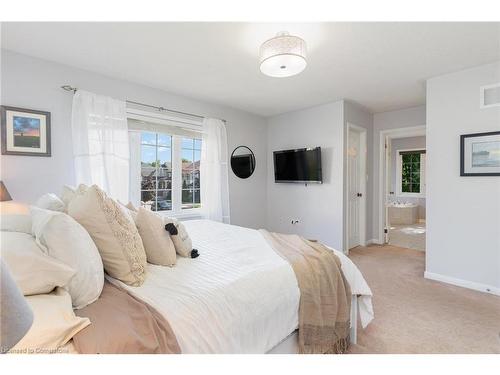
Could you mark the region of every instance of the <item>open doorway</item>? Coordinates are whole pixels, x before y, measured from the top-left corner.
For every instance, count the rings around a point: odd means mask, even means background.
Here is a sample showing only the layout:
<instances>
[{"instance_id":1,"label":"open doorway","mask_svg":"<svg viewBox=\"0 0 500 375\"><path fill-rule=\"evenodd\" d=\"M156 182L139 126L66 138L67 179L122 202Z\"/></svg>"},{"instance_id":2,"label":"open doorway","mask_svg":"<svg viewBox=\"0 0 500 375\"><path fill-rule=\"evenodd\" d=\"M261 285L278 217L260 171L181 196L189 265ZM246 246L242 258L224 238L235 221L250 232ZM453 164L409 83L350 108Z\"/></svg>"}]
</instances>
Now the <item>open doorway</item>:
<instances>
[{"instance_id":1,"label":"open doorway","mask_svg":"<svg viewBox=\"0 0 500 375\"><path fill-rule=\"evenodd\" d=\"M346 233L347 248L348 250L358 246L366 246L366 187L367 175L366 171L367 155L367 133L366 129L349 123L347 125L347 145L346 149L347 169L347 181L346 198L347 206L346 213L347 217L345 222L347 226Z\"/></svg>"},{"instance_id":2,"label":"open doorway","mask_svg":"<svg viewBox=\"0 0 500 375\"><path fill-rule=\"evenodd\" d=\"M382 134L384 147L383 180L384 187L381 200L384 228L384 242L395 246L425 251L426 231L426 146L425 127L418 127L414 128L386 131Z\"/></svg>"}]
</instances>

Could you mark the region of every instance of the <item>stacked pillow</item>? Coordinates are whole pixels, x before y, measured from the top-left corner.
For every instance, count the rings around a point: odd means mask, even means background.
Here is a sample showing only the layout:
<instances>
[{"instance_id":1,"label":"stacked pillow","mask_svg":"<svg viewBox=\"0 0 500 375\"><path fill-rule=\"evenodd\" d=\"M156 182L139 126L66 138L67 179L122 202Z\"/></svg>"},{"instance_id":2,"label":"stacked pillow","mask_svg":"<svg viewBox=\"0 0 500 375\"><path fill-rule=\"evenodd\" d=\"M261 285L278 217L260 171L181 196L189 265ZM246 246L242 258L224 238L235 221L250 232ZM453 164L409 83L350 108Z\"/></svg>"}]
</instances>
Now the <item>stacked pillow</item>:
<instances>
[{"instance_id":1,"label":"stacked pillow","mask_svg":"<svg viewBox=\"0 0 500 375\"><path fill-rule=\"evenodd\" d=\"M16 232L2 232L0 240L1 256L10 271L14 279L24 295L32 295L50 293L57 287L63 287L67 285L76 272L72 267L42 252L35 242L31 234Z\"/></svg>"},{"instance_id":2,"label":"stacked pillow","mask_svg":"<svg viewBox=\"0 0 500 375\"><path fill-rule=\"evenodd\" d=\"M165 229L165 224L163 218L153 212L142 207L140 207L137 212L136 218L135 222L143 242L148 262L153 264L167 266L173 266L176 262L176 249L169 233Z\"/></svg>"},{"instance_id":3,"label":"stacked pillow","mask_svg":"<svg viewBox=\"0 0 500 375\"><path fill-rule=\"evenodd\" d=\"M32 207L33 234L44 253L70 266L76 271L67 288L72 299L73 305L76 309L82 308L98 299L102 291L104 280L103 262L96 246L87 231L77 222L72 218L64 213Z\"/></svg>"},{"instance_id":4,"label":"stacked pillow","mask_svg":"<svg viewBox=\"0 0 500 375\"><path fill-rule=\"evenodd\" d=\"M144 244L147 256L147 262L162 265L173 265L175 262L175 253L185 257L190 257L193 249L192 242L184 225L177 219L163 216L141 207L138 210L130 201L125 207L129 210L135 221ZM157 261L160 259L169 259L169 261ZM168 264L170 260L173 264Z\"/></svg>"},{"instance_id":5,"label":"stacked pillow","mask_svg":"<svg viewBox=\"0 0 500 375\"><path fill-rule=\"evenodd\" d=\"M145 279L146 269L146 255L142 241L131 215L126 208L111 198L97 186L93 186L86 188L78 189L71 199L67 198L67 213L85 228L94 242L101 256L105 271L111 276L131 286L141 286Z\"/></svg>"},{"instance_id":6,"label":"stacked pillow","mask_svg":"<svg viewBox=\"0 0 500 375\"><path fill-rule=\"evenodd\" d=\"M9 352L12 353L49 353L56 352L67 343L80 331L92 323L88 318L77 317L74 313L71 306L71 296L63 288L58 288L49 294L42 294L30 296L26 298L33 312L34 317L32 326L27 333Z\"/></svg>"}]
</instances>

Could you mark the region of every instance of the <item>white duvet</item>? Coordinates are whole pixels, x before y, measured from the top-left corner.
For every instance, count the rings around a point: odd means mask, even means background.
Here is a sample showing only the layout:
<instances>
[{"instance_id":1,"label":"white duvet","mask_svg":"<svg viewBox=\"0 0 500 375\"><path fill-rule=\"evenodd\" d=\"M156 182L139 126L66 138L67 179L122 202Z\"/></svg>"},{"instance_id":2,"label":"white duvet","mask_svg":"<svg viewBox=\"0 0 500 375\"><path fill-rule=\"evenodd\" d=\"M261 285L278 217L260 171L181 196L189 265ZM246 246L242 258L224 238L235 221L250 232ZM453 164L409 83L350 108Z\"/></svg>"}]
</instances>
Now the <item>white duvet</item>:
<instances>
[{"instance_id":1,"label":"white duvet","mask_svg":"<svg viewBox=\"0 0 500 375\"><path fill-rule=\"evenodd\" d=\"M251 229L204 220L192 220L184 223L193 241L193 247L199 250L200 256L195 259L177 257L177 265L173 268L148 264L146 281L139 287L131 287L113 279L108 279L124 287L137 297L155 307L170 323L183 353L265 353L278 344L298 327L298 310L300 294L292 267L270 247L258 231ZM360 315L365 326L373 316L371 305L371 292L361 274L351 261L341 253L337 252L342 262L342 268L354 294L363 294L366 298L360 305Z\"/></svg>"}]
</instances>

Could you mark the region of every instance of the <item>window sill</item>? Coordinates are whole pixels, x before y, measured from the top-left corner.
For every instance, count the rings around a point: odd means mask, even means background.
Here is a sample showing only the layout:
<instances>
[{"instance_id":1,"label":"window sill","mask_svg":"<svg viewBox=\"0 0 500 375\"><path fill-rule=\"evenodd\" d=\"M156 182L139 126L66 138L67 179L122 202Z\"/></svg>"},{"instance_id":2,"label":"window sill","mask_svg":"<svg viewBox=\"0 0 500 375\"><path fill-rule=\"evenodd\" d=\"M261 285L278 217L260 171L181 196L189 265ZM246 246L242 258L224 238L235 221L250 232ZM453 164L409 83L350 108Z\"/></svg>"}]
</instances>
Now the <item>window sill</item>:
<instances>
[{"instance_id":1,"label":"window sill","mask_svg":"<svg viewBox=\"0 0 500 375\"><path fill-rule=\"evenodd\" d=\"M419 199L425 198L425 196L424 194L416 193L399 193L395 196L398 197L415 198L421 198Z\"/></svg>"},{"instance_id":2,"label":"window sill","mask_svg":"<svg viewBox=\"0 0 500 375\"><path fill-rule=\"evenodd\" d=\"M187 210L188 212L173 213L172 211L157 211L157 213L163 216L175 218L181 221L186 220L203 219L204 217L202 212L197 210L195 211L191 210Z\"/></svg>"}]
</instances>

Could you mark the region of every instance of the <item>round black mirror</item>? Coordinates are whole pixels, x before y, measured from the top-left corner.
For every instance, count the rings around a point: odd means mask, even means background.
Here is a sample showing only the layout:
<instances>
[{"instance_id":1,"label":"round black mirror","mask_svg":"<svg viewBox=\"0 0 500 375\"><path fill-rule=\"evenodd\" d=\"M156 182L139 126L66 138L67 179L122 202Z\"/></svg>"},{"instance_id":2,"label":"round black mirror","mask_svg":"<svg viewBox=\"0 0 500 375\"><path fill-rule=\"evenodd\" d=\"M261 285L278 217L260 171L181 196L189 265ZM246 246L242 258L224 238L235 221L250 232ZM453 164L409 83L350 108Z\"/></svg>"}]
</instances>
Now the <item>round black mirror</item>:
<instances>
[{"instance_id":1,"label":"round black mirror","mask_svg":"<svg viewBox=\"0 0 500 375\"><path fill-rule=\"evenodd\" d=\"M239 146L233 150L231 157L231 167L234 174L240 178L245 179L251 176L255 169L255 157L251 149L245 146Z\"/></svg>"}]
</instances>

